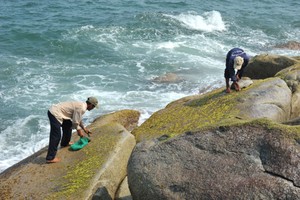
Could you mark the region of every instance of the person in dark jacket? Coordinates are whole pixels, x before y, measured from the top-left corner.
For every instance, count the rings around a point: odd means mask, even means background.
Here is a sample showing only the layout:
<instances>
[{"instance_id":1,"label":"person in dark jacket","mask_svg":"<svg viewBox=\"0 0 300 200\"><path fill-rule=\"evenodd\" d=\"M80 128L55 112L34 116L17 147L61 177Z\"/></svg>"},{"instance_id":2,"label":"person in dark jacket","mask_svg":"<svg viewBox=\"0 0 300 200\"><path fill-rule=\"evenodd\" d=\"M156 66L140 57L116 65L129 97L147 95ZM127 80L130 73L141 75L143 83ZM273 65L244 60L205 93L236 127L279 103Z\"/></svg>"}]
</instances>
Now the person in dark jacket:
<instances>
[{"instance_id":1,"label":"person in dark jacket","mask_svg":"<svg viewBox=\"0 0 300 200\"><path fill-rule=\"evenodd\" d=\"M229 93L231 92L230 88L229 79L231 79L233 85L236 91L240 91L240 87L239 86L238 81L242 78L245 67L248 65L249 61L249 56L245 53L243 49L239 48L233 48L227 53L226 60L226 66L224 74L225 79L226 83L226 92Z\"/></svg>"}]
</instances>

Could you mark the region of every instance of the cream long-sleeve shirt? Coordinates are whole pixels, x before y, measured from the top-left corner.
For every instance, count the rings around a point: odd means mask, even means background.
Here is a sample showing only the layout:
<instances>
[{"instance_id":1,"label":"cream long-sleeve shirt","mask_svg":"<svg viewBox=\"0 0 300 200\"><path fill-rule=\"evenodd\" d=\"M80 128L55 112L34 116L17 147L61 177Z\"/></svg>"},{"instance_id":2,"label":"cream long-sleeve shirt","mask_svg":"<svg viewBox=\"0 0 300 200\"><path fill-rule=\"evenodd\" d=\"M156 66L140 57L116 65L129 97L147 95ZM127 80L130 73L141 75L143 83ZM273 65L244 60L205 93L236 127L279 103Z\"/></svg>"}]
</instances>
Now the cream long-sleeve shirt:
<instances>
[{"instance_id":1,"label":"cream long-sleeve shirt","mask_svg":"<svg viewBox=\"0 0 300 200\"><path fill-rule=\"evenodd\" d=\"M79 130L80 128L84 129L84 126L82 122L82 118L87 109L87 104L84 102L61 102L63 103L53 104L49 110L52 115L62 124L64 119L73 121L72 122L72 128Z\"/></svg>"}]
</instances>

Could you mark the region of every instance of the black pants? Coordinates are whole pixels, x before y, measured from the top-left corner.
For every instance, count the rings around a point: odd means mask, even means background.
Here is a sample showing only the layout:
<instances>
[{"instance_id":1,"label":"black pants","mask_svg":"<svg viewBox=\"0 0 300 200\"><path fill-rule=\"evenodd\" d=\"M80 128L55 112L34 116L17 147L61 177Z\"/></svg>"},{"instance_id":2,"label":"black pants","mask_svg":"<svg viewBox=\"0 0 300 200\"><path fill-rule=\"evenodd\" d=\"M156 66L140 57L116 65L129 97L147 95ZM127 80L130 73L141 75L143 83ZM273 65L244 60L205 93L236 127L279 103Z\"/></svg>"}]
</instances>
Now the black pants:
<instances>
[{"instance_id":1,"label":"black pants","mask_svg":"<svg viewBox=\"0 0 300 200\"><path fill-rule=\"evenodd\" d=\"M48 151L47 155L46 160L51 160L55 158L60 140L61 140L61 146L67 146L69 143L71 139L72 131L72 124L71 120L63 120L63 122L61 126L60 122L48 111L48 116L50 123L50 134ZM62 139L61 136L61 128L62 126L63 133Z\"/></svg>"},{"instance_id":2,"label":"black pants","mask_svg":"<svg viewBox=\"0 0 300 200\"><path fill-rule=\"evenodd\" d=\"M232 67L230 68L226 68L224 72L224 77L229 79L230 77L231 81L236 82L237 80L237 79L234 68ZM237 71L237 73L239 76L239 78L242 78L244 70L243 66L241 69Z\"/></svg>"}]
</instances>

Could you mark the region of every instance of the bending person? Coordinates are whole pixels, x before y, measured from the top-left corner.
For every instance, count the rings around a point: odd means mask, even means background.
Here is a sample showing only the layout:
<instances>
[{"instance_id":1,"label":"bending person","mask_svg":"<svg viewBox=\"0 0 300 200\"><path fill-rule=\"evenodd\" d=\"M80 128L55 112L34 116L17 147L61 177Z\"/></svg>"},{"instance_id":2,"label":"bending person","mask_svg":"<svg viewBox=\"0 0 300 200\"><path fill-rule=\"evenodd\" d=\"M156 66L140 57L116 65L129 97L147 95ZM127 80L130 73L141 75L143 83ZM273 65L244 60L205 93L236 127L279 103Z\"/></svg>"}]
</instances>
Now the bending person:
<instances>
[{"instance_id":1,"label":"bending person","mask_svg":"<svg viewBox=\"0 0 300 200\"><path fill-rule=\"evenodd\" d=\"M90 97L84 102L77 102L73 101L69 102L64 102L53 105L51 107L48 111L48 115L50 123L50 137L48 151L46 158L47 163L55 163L60 161L60 159L55 157L56 155L59 143L61 140L61 146L64 147L69 145L71 139L72 133L72 129L76 129L79 136L82 137L84 136L84 132L89 134L89 131L84 125L82 121L82 117L86 110L90 111L91 110L98 106L98 100L94 97ZM63 135L61 138L61 128L62 127Z\"/></svg>"},{"instance_id":2,"label":"bending person","mask_svg":"<svg viewBox=\"0 0 300 200\"><path fill-rule=\"evenodd\" d=\"M238 83L237 83L242 77L245 67L248 65L249 61L249 56L245 53L243 49L237 48L233 48L227 53L226 60L226 66L224 74L226 85L226 92L229 93L231 92L230 87L229 80L230 78L233 83L234 87L236 91L240 91L240 88Z\"/></svg>"}]
</instances>

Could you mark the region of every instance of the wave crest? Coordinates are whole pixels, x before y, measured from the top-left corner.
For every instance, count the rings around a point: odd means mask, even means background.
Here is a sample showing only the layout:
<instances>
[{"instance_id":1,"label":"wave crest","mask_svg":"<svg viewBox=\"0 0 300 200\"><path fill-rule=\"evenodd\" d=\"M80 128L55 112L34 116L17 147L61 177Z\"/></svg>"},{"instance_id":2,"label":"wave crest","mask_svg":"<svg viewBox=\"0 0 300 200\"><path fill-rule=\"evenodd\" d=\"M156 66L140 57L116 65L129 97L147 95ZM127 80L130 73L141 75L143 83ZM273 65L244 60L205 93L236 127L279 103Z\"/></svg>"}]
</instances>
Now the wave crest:
<instances>
[{"instance_id":1,"label":"wave crest","mask_svg":"<svg viewBox=\"0 0 300 200\"><path fill-rule=\"evenodd\" d=\"M209 12L204 12L202 16L194 12L189 12L185 14L184 13L177 15L164 15L166 16L174 19L178 21L185 27L189 29L202 31L209 32L218 31L222 31L226 30L226 27L221 15L220 12L216 11L211 11Z\"/></svg>"}]
</instances>

